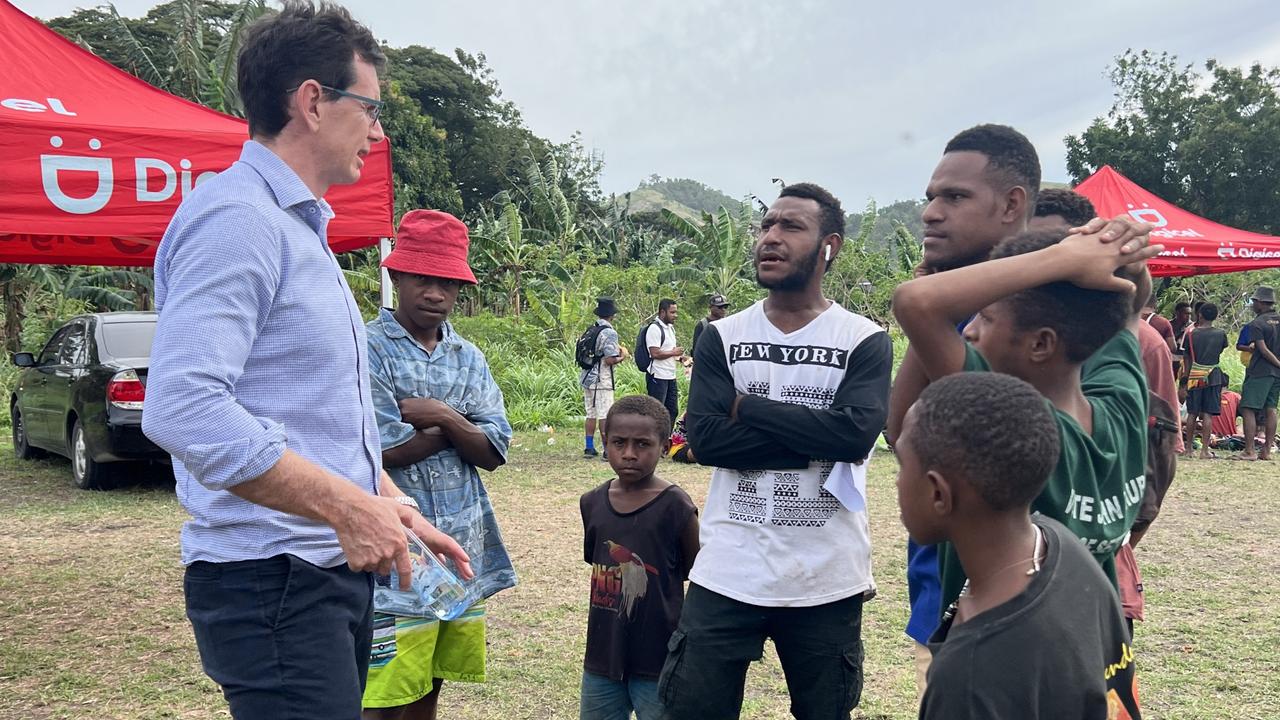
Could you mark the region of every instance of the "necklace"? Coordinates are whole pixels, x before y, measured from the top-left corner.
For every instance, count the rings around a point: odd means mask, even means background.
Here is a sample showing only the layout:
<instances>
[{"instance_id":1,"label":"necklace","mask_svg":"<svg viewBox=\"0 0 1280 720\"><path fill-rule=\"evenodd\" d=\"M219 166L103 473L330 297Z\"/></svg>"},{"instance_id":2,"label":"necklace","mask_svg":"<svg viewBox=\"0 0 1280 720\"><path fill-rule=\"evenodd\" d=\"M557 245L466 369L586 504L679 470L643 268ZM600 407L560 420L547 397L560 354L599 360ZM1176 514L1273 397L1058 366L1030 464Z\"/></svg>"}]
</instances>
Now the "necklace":
<instances>
[{"instance_id":1,"label":"necklace","mask_svg":"<svg viewBox=\"0 0 1280 720\"><path fill-rule=\"evenodd\" d=\"M1034 537L1033 544L1033 552L1030 558L1032 567L1026 571L1025 576L1033 576L1041 570L1041 557L1044 551L1044 533L1038 525L1033 524ZM959 601L970 594L970 580L966 578L960 594L950 605L942 616L943 625L954 619L959 609ZM988 578L993 577L1009 569L1020 565L1027 561L1021 560L989 574Z\"/></svg>"}]
</instances>

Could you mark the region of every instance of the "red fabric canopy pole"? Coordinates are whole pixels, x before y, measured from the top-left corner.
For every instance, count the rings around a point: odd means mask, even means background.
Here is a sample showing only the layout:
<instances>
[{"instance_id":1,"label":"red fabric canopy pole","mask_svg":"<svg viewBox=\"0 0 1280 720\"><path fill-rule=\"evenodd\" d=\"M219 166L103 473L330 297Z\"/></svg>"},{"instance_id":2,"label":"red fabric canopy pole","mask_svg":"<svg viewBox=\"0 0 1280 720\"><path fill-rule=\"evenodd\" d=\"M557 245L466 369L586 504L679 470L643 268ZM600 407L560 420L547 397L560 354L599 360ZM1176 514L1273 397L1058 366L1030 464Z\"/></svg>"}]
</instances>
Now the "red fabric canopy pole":
<instances>
[{"instance_id":1,"label":"red fabric canopy pole","mask_svg":"<svg viewBox=\"0 0 1280 720\"><path fill-rule=\"evenodd\" d=\"M1163 244L1166 248L1158 257L1150 261L1151 273L1156 276L1178 276L1245 271L1280 267L1280 238L1244 231L1219 224L1185 211L1142 188L1109 166L1104 166L1074 189L1091 200L1100 216L1108 218L1127 213L1137 220L1154 225L1151 242Z\"/></svg>"},{"instance_id":2,"label":"red fabric canopy pole","mask_svg":"<svg viewBox=\"0 0 1280 720\"><path fill-rule=\"evenodd\" d=\"M151 266L158 243L179 203L196 185L232 165L248 137L247 123L155 88L75 45L8 3L0 0L0 69L0 263ZM379 238L394 236L390 144L385 140L372 147L358 184L334 187L326 197L337 215L327 228L330 246L336 253L376 245Z\"/></svg>"}]
</instances>

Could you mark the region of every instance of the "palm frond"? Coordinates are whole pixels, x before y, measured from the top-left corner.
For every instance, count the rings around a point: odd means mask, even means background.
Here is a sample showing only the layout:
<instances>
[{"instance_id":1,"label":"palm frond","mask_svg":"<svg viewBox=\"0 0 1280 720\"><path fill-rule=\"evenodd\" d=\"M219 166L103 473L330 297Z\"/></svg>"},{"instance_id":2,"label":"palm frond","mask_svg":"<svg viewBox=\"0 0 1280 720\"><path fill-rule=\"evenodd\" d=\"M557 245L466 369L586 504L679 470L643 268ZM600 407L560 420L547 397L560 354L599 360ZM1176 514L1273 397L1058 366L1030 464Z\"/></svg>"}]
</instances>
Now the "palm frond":
<instances>
[{"instance_id":1,"label":"palm frond","mask_svg":"<svg viewBox=\"0 0 1280 720\"><path fill-rule=\"evenodd\" d=\"M143 80L162 89L168 89L168 83L165 74L160 71L153 60L150 52L137 38L129 27L125 19L118 12L114 4L108 2L107 7L113 22L110 27L119 40L124 46L134 73Z\"/></svg>"},{"instance_id":2,"label":"palm frond","mask_svg":"<svg viewBox=\"0 0 1280 720\"><path fill-rule=\"evenodd\" d=\"M221 91L221 101L219 110L242 117L244 112L236 81L237 59L242 42L245 28L269 10L264 0L242 0L230 17L227 28L221 39L212 59L211 74Z\"/></svg>"},{"instance_id":3,"label":"palm frond","mask_svg":"<svg viewBox=\"0 0 1280 720\"><path fill-rule=\"evenodd\" d=\"M131 295L126 295L117 288L107 287L100 287L89 285L81 285L68 288L65 296L72 299L82 300L96 306L103 307L113 311L130 310L135 307L135 298Z\"/></svg>"}]
</instances>

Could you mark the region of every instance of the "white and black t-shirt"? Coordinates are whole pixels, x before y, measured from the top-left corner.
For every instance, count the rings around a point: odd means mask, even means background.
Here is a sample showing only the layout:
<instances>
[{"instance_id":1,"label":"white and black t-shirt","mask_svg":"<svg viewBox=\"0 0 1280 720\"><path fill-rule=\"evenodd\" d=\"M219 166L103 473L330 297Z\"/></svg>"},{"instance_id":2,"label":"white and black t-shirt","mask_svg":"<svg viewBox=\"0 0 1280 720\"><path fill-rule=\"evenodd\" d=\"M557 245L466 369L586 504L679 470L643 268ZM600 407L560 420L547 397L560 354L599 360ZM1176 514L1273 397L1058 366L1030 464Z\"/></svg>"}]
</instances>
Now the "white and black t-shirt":
<instances>
[{"instance_id":1,"label":"white and black t-shirt","mask_svg":"<svg viewBox=\"0 0 1280 720\"><path fill-rule=\"evenodd\" d=\"M691 448L700 463L716 466L701 525L701 549L689 578L698 585L738 601L761 606L814 606L846 598L874 588L866 511L851 512L822 487L836 462L858 462L866 459L886 420L893 345L882 328L834 303L805 327L785 335L766 318L762 301L741 312L711 324L698 340L686 422ZM736 396L743 395L734 422L729 417Z\"/></svg>"},{"instance_id":2,"label":"white and black t-shirt","mask_svg":"<svg viewBox=\"0 0 1280 720\"><path fill-rule=\"evenodd\" d=\"M646 332L646 345L650 348L657 347L664 352L674 349L677 345L675 334L675 327L664 322L656 317L648 326ZM655 379L664 380L676 379L677 369L677 360L675 356L661 359L652 359L648 371Z\"/></svg>"}]
</instances>

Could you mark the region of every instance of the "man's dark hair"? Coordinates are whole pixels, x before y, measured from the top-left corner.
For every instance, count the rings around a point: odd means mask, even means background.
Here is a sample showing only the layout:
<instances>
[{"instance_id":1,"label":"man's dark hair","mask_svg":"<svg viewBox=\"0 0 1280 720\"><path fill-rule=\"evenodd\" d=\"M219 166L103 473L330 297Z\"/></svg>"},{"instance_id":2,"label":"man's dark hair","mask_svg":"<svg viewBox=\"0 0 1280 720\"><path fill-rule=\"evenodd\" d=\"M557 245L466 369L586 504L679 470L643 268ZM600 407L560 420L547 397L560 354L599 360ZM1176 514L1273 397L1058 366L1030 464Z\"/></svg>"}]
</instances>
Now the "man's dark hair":
<instances>
[{"instance_id":1,"label":"man's dark hair","mask_svg":"<svg viewBox=\"0 0 1280 720\"><path fill-rule=\"evenodd\" d=\"M994 124L983 124L965 130L953 137L944 149L944 153L967 151L981 153L988 158L988 175L999 180L999 189L1003 191L1014 186L1022 186L1027 192L1028 218L1036 208L1041 178L1041 168L1035 148L1023 134L1011 127Z\"/></svg>"},{"instance_id":2,"label":"man's dark hair","mask_svg":"<svg viewBox=\"0 0 1280 720\"><path fill-rule=\"evenodd\" d=\"M1040 191L1035 202L1034 217L1042 217L1059 215L1072 227L1083 226L1097 216L1096 210L1088 198L1074 191L1066 189L1051 188Z\"/></svg>"},{"instance_id":3,"label":"man's dark hair","mask_svg":"<svg viewBox=\"0 0 1280 720\"><path fill-rule=\"evenodd\" d=\"M354 19L343 6L322 1L317 9L310 0L285 0L282 11L262 17L247 28L238 57L238 88L243 102L251 136L271 138L279 134L288 122L288 93L310 78L333 89L346 90L355 82L354 60L356 56L380 70L385 66L385 57L372 33ZM326 91L332 100L339 97Z\"/></svg>"},{"instance_id":4,"label":"man's dark hair","mask_svg":"<svg viewBox=\"0 0 1280 720\"><path fill-rule=\"evenodd\" d=\"M664 312L672 306L677 304L676 300L668 298L664 298L660 300L659 307L659 312Z\"/></svg>"},{"instance_id":5,"label":"man's dark hair","mask_svg":"<svg viewBox=\"0 0 1280 720\"><path fill-rule=\"evenodd\" d=\"M812 183L798 183L784 186L778 197L791 197L814 200L820 207L820 224L819 231L820 239L835 234L843 236L845 225L845 217L840 201L824 188Z\"/></svg>"},{"instance_id":6,"label":"man's dark hair","mask_svg":"<svg viewBox=\"0 0 1280 720\"><path fill-rule=\"evenodd\" d=\"M990 372L953 374L929 385L921 394L913 409L915 425L910 447L919 457L925 469L936 469L947 475L958 474L971 485L990 508L997 511L1008 511L1028 506L1040 493L1057 462L1060 449L1058 427L1047 400L1028 383L1010 375Z\"/></svg>"},{"instance_id":7,"label":"man's dark hair","mask_svg":"<svg viewBox=\"0 0 1280 720\"><path fill-rule=\"evenodd\" d=\"M1219 314L1219 310L1215 303L1205 302L1199 308L1198 313L1201 318L1209 322L1215 321Z\"/></svg>"},{"instance_id":8,"label":"man's dark hair","mask_svg":"<svg viewBox=\"0 0 1280 720\"><path fill-rule=\"evenodd\" d=\"M1176 312L1184 309L1189 310L1193 309L1191 303L1183 301L1175 304L1174 310L1176 314Z\"/></svg>"},{"instance_id":9,"label":"man's dark hair","mask_svg":"<svg viewBox=\"0 0 1280 720\"><path fill-rule=\"evenodd\" d=\"M1023 331L1043 327L1053 328L1064 347L1066 358L1073 363L1083 363L1126 325L1132 312L1132 299L1122 293L1081 288L1068 282L1055 282L1025 290L1005 299L1005 306L1012 310L1016 327ZM1005 258L1037 251L1061 242L1065 238L1066 228L1024 232L999 244L992 252L991 259Z\"/></svg>"},{"instance_id":10,"label":"man's dark hair","mask_svg":"<svg viewBox=\"0 0 1280 720\"><path fill-rule=\"evenodd\" d=\"M615 416L625 414L646 417L654 421L659 442L669 439L672 429L672 423L670 415L665 407L653 397L646 395L630 395L617 400L611 407L606 416L605 427L610 427Z\"/></svg>"}]
</instances>

